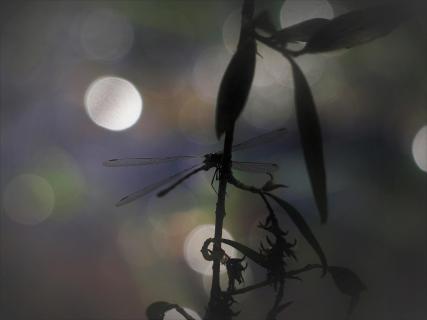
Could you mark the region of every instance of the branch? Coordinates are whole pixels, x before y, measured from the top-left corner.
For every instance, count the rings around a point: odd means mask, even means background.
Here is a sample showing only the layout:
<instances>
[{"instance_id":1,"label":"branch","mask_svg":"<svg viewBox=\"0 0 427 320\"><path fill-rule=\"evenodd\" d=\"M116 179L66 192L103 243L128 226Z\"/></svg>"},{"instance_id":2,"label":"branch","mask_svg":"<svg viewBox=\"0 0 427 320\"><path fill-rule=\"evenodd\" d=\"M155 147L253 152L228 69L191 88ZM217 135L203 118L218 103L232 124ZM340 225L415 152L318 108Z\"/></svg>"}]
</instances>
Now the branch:
<instances>
[{"instance_id":1,"label":"branch","mask_svg":"<svg viewBox=\"0 0 427 320\"><path fill-rule=\"evenodd\" d=\"M228 178L228 183L229 183L235 186L236 188L253 193L259 194L264 192L263 191L262 188L258 188L253 186L247 185L235 178L231 171L230 173L227 178Z\"/></svg>"},{"instance_id":2,"label":"branch","mask_svg":"<svg viewBox=\"0 0 427 320\"><path fill-rule=\"evenodd\" d=\"M290 271L289 270L286 274L287 277L294 277L294 276L305 272L310 271L314 269L323 269L323 266L319 264L309 264L304 267L299 269L298 269Z\"/></svg>"},{"instance_id":3,"label":"branch","mask_svg":"<svg viewBox=\"0 0 427 320\"><path fill-rule=\"evenodd\" d=\"M231 295L237 295L245 293L273 284L276 280L277 279L273 279L269 280L266 280L253 285L247 286L246 287L228 292ZM304 267L299 269L293 270L286 272L282 279L280 280L287 279L299 279L295 277L295 276L302 273L313 270L314 269L322 269L322 266L318 264L309 264Z\"/></svg>"},{"instance_id":4,"label":"branch","mask_svg":"<svg viewBox=\"0 0 427 320\"><path fill-rule=\"evenodd\" d=\"M185 309L184 309L178 305L176 305L175 308L175 310L179 313L187 320L195 320L194 318L185 311Z\"/></svg>"}]
</instances>

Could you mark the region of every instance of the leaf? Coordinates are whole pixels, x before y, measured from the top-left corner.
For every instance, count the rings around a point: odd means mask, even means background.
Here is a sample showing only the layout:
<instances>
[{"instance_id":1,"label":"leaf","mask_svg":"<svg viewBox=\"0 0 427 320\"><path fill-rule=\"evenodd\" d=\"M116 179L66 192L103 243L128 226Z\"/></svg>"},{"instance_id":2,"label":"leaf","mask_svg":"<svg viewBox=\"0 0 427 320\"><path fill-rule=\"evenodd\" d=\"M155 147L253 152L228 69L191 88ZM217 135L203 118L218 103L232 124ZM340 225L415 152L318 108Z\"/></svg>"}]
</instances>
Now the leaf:
<instances>
[{"instance_id":1,"label":"leaf","mask_svg":"<svg viewBox=\"0 0 427 320\"><path fill-rule=\"evenodd\" d=\"M323 272L323 277L327 271L327 262L326 257L321 247L308 225L303 217L296 208L295 208L290 204L284 200L274 195L269 193L264 193L268 196L273 199L284 209L295 225L319 257L322 266Z\"/></svg>"},{"instance_id":2,"label":"leaf","mask_svg":"<svg viewBox=\"0 0 427 320\"><path fill-rule=\"evenodd\" d=\"M165 313L170 310L175 308L178 305L174 304L171 304L167 302L162 301L158 301L153 303L147 307L146 311L146 315L148 319L149 320L163 320Z\"/></svg>"},{"instance_id":3,"label":"leaf","mask_svg":"<svg viewBox=\"0 0 427 320\"><path fill-rule=\"evenodd\" d=\"M307 81L301 70L292 58L287 57L290 63L292 68L295 86L295 102L298 126L300 132L303 151L308 172L316 204L319 211L322 223L326 222L328 217L326 176L324 163L322 135L321 130L320 123L313 97Z\"/></svg>"},{"instance_id":4,"label":"leaf","mask_svg":"<svg viewBox=\"0 0 427 320\"><path fill-rule=\"evenodd\" d=\"M245 256L264 268L269 269L269 265L265 256L246 246L242 244L232 240L226 239L221 239L221 242L226 244L234 248L240 252Z\"/></svg>"},{"instance_id":5,"label":"leaf","mask_svg":"<svg viewBox=\"0 0 427 320\"><path fill-rule=\"evenodd\" d=\"M328 270L332 277L336 285L341 292L346 295L353 296L357 296L363 291L367 289L359 277L354 272L347 268L335 266L329 266Z\"/></svg>"},{"instance_id":6,"label":"leaf","mask_svg":"<svg viewBox=\"0 0 427 320\"><path fill-rule=\"evenodd\" d=\"M256 45L251 24L248 20L248 15L251 20L253 13L253 1L245 1L242 14L243 14L240 36L236 53L233 56L226 70L221 82L217 99L216 116L216 134L219 140L223 133L232 129L237 119L245 106L250 90L254 76L256 60Z\"/></svg>"},{"instance_id":7,"label":"leaf","mask_svg":"<svg viewBox=\"0 0 427 320\"><path fill-rule=\"evenodd\" d=\"M306 42L316 33L323 27L331 21L323 18L314 18L291 26L284 29L278 31L272 36L275 40L280 42L284 45L289 42Z\"/></svg>"},{"instance_id":8,"label":"leaf","mask_svg":"<svg viewBox=\"0 0 427 320\"><path fill-rule=\"evenodd\" d=\"M312 53L323 52L353 47L373 40L380 37L387 35L400 25L405 20L409 17L409 11L404 4L386 4L351 12L337 17L332 20L311 37L302 53Z\"/></svg>"},{"instance_id":9,"label":"leaf","mask_svg":"<svg viewBox=\"0 0 427 320\"><path fill-rule=\"evenodd\" d=\"M340 292L351 297L351 300L348 312L351 313L355 307L359 299L361 293L367 289L361 280L354 272L347 268L341 267L333 266L328 268L328 270L332 277L336 285Z\"/></svg>"}]
</instances>

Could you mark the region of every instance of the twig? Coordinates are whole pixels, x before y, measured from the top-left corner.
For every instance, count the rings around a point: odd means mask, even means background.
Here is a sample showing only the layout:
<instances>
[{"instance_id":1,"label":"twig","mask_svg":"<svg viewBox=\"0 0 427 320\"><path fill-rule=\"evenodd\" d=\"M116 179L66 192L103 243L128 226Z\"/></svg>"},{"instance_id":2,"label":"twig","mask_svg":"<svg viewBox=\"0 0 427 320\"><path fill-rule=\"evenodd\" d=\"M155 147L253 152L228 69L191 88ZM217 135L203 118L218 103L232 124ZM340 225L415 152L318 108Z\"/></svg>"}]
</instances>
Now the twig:
<instances>
[{"instance_id":1,"label":"twig","mask_svg":"<svg viewBox=\"0 0 427 320\"><path fill-rule=\"evenodd\" d=\"M223 220L226 214L225 209L225 200L227 183L230 170L232 153L232 147L234 128L226 132L223 153L222 163L219 172L219 179L218 196L216 206L215 232L213 248L213 273L210 299L209 304L210 310L214 310L216 305L218 305L221 296L220 277L219 278L220 270L220 258L218 254L214 254L221 251L221 244L223 224Z\"/></svg>"},{"instance_id":2,"label":"twig","mask_svg":"<svg viewBox=\"0 0 427 320\"><path fill-rule=\"evenodd\" d=\"M228 293L231 295L237 295L245 293L273 284L277 279L269 279L256 284L252 285L239 289L234 290ZM309 264L304 267L299 269L288 271L284 275L283 279L296 279L296 275L315 269L322 269L322 266L318 264Z\"/></svg>"},{"instance_id":3,"label":"twig","mask_svg":"<svg viewBox=\"0 0 427 320\"><path fill-rule=\"evenodd\" d=\"M175 305L175 310L179 313L187 320L195 320L194 318L185 311L185 309L184 309L178 305Z\"/></svg>"}]
</instances>

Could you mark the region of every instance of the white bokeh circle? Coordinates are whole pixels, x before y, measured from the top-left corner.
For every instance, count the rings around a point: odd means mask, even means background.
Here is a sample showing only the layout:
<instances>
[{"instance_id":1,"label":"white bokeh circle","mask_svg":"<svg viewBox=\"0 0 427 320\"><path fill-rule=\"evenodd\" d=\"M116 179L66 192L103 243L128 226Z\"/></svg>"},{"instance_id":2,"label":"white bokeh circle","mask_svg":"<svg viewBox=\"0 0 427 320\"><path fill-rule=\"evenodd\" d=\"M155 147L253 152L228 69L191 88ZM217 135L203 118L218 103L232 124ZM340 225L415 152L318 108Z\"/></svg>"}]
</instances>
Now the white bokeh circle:
<instances>
[{"instance_id":1,"label":"white bokeh circle","mask_svg":"<svg viewBox=\"0 0 427 320\"><path fill-rule=\"evenodd\" d=\"M116 131L120 131L128 128L135 124L141 115L143 107L143 100L137 88L130 82L124 79L116 77L109 76L97 79L90 85L86 92L84 101L87 113L92 121L98 125L109 130Z\"/></svg>"}]
</instances>

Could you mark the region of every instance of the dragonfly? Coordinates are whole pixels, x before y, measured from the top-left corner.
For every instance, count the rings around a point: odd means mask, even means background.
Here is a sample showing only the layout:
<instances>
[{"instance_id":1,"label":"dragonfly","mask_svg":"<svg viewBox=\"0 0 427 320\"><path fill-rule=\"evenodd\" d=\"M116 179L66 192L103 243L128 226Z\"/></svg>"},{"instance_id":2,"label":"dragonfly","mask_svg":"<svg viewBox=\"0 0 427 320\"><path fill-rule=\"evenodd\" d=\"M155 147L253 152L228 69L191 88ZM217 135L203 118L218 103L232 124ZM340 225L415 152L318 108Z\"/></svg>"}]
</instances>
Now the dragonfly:
<instances>
[{"instance_id":1,"label":"dragonfly","mask_svg":"<svg viewBox=\"0 0 427 320\"><path fill-rule=\"evenodd\" d=\"M169 186L159 192L157 196L161 197L165 195L177 186L192 176L201 171L207 171L212 168L216 168L211 184L212 186L214 180L218 173L222 162L222 150L217 152L200 155L185 155L164 157L144 158L131 158L113 159L102 162L105 167L120 167L143 166L155 165L190 159L201 159L203 161L166 178L149 185L120 199L116 206L121 206L134 201L148 194L169 184ZM244 150L271 142L282 136L288 131L284 128L280 128L258 136L232 146L232 152ZM258 162L252 162L232 161L231 165L231 169L254 173L264 173L270 175L279 169L278 165L274 163Z\"/></svg>"}]
</instances>

